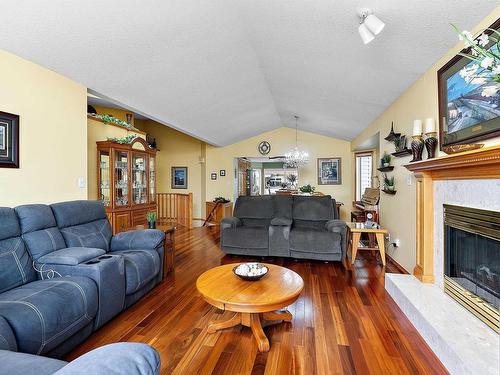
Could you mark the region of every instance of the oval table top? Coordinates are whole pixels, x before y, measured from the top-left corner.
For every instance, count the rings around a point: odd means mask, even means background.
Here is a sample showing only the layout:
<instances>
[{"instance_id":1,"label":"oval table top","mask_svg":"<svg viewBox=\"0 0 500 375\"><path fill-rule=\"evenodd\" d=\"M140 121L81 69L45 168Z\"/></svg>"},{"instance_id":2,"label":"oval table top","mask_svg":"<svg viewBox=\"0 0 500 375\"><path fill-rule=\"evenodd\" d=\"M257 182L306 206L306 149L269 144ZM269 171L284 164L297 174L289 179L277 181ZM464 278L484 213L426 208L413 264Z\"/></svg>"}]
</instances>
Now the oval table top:
<instances>
[{"instance_id":1,"label":"oval table top","mask_svg":"<svg viewBox=\"0 0 500 375\"><path fill-rule=\"evenodd\" d=\"M264 277L256 281L248 281L242 280L233 273L232 268L241 263L233 263L220 266L210 269L198 277L196 284L198 290L207 302L223 310L248 313L256 313L273 311L292 304L299 296L304 286L302 278L295 272L291 270L277 265L261 263L268 267L269 271Z\"/></svg>"}]
</instances>

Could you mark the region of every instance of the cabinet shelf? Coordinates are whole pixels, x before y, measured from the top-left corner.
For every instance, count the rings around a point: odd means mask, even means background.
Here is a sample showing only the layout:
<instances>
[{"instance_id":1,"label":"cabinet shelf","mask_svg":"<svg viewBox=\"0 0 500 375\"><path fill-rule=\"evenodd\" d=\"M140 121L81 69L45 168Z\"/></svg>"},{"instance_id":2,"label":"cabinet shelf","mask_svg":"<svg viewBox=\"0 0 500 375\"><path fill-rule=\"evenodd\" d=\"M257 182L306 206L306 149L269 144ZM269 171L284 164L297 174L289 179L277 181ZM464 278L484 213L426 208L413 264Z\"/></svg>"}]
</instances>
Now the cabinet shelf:
<instances>
[{"instance_id":1,"label":"cabinet shelf","mask_svg":"<svg viewBox=\"0 0 500 375\"><path fill-rule=\"evenodd\" d=\"M393 170L394 168L394 166L389 166L387 167L383 167L377 168L378 171L383 172L389 172Z\"/></svg>"},{"instance_id":2,"label":"cabinet shelf","mask_svg":"<svg viewBox=\"0 0 500 375\"><path fill-rule=\"evenodd\" d=\"M399 151L398 151L391 153L392 156L397 157L404 157L412 154L412 151L410 149L406 148L406 149Z\"/></svg>"}]
</instances>

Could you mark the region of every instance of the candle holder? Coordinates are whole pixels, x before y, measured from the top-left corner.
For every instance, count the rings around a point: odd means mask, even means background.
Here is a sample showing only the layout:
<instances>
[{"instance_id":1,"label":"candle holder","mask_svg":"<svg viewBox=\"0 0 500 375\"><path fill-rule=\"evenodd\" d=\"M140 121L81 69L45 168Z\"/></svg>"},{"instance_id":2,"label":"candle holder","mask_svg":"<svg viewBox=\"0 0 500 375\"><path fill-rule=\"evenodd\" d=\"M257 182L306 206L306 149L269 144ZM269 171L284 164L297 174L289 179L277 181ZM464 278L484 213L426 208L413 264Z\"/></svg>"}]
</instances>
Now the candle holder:
<instances>
[{"instance_id":1,"label":"candle holder","mask_svg":"<svg viewBox=\"0 0 500 375\"><path fill-rule=\"evenodd\" d=\"M424 143L421 135L413 135L412 138L411 146L413 158L410 162L414 162L423 160L422 159L422 155L424 147Z\"/></svg>"},{"instance_id":2,"label":"candle holder","mask_svg":"<svg viewBox=\"0 0 500 375\"><path fill-rule=\"evenodd\" d=\"M424 141L425 147L427 151L428 156L428 160L429 159L435 158L437 144L438 142L436 135L438 134L435 132L428 132L430 133L426 133L426 137Z\"/></svg>"}]
</instances>

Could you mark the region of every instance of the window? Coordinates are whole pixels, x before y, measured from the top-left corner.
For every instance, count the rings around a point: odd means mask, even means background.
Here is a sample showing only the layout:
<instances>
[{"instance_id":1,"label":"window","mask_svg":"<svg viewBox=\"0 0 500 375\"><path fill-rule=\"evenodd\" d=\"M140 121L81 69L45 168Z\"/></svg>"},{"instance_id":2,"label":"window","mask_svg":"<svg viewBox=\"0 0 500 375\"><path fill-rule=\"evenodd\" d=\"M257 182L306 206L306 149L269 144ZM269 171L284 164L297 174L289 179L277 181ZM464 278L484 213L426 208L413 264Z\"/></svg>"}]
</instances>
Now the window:
<instances>
[{"instance_id":1,"label":"window","mask_svg":"<svg viewBox=\"0 0 500 375\"><path fill-rule=\"evenodd\" d=\"M355 189L356 201L360 201L363 193L364 193L365 189L371 187L372 175L373 156L373 152L365 152L361 153L355 153Z\"/></svg>"}]
</instances>

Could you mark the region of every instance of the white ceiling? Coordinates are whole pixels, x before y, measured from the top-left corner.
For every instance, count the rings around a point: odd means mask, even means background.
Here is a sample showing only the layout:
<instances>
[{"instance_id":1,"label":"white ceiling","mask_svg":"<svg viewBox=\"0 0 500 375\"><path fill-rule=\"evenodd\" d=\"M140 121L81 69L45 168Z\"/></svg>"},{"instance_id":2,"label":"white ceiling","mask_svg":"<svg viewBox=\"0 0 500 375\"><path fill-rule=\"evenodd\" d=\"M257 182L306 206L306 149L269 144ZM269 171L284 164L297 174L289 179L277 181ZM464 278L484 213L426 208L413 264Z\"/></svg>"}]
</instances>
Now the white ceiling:
<instances>
[{"instance_id":1,"label":"white ceiling","mask_svg":"<svg viewBox=\"0 0 500 375\"><path fill-rule=\"evenodd\" d=\"M390 0L171 0L89 0L77 2L64 0L1 0L0 47L69 77L135 111L216 145L225 145L282 126L294 126L292 114L299 114L301 129L349 140L357 135L426 70L457 42L449 23L453 22L467 29L475 25L498 5L498 0L428 0L412 1ZM358 36L356 9L369 6L386 24L386 28L374 42L364 47Z\"/></svg>"}]
</instances>

